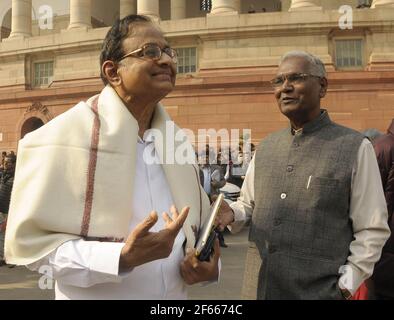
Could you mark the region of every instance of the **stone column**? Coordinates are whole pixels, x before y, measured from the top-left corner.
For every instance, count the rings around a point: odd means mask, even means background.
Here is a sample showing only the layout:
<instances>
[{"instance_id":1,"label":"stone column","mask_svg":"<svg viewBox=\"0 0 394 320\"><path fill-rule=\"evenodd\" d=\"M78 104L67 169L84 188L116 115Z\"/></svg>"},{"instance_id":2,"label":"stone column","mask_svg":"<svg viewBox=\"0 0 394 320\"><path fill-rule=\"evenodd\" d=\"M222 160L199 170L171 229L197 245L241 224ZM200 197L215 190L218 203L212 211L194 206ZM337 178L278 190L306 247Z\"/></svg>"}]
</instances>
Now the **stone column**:
<instances>
[{"instance_id":1,"label":"stone column","mask_svg":"<svg viewBox=\"0 0 394 320\"><path fill-rule=\"evenodd\" d=\"M371 8L394 8L394 0L374 0L371 6Z\"/></svg>"},{"instance_id":2,"label":"stone column","mask_svg":"<svg viewBox=\"0 0 394 320\"><path fill-rule=\"evenodd\" d=\"M186 0L171 0L171 19L174 20L181 19L185 19L186 17Z\"/></svg>"},{"instance_id":3,"label":"stone column","mask_svg":"<svg viewBox=\"0 0 394 320\"><path fill-rule=\"evenodd\" d=\"M91 22L91 0L70 0L70 23L68 27L68 29L77 28L90 28L92 27Z\"/></svg>"},{"instance_id":4,"label":"stone column","mask_svg":"<svg viewBox=\"0 0 394 320\"><path fill-rule=\"evenodd\" d=\"M120 19L121 19L128 15L137 13L137 0L120 0Z\"/></svg>"},{"instance_id":5,"label":"stone column","mask_svg":"<svg viewBox=\"0 0 394 320\"><path fill-rule=\"evenodd\" d=\"M11 32L9 38L24 37L30 37L32 34L32 0L12 0L12 13Z\"/></svg>"},{"instance_id":6,"label":"stone column","mask_svg":"<svg viewBox=\"0 0 394 320\"><path fill-rule=\"evenodd\" d=\"M137 2L137 6L138 14L147 16L149 17L155 21L160 20L159 7L159 0L138 0Z\"/></svg>"},{"instance_id":7,"label":"stone column","mask_svg":"<svg viewBox=\"0 0 394 320\"><path fill-rule=\"evenodd\" d=\"M240 0L212 0L212 5L211 14L219 14L232 13L236 12L240 13L241 9L240 2Z\"/></svg>"},{"instance_id":8,"label":"stone column","mask_svg":"<svg viewBox=\"0 0 394 320\"><path fill-rule=\"evenodd\" d=\"M318 10L322 10L322 7L317 5L316 2L318 1L314 0L292 0L291 3L291 5L289 11L301 11Z\"/></svg>"}]
</instances>

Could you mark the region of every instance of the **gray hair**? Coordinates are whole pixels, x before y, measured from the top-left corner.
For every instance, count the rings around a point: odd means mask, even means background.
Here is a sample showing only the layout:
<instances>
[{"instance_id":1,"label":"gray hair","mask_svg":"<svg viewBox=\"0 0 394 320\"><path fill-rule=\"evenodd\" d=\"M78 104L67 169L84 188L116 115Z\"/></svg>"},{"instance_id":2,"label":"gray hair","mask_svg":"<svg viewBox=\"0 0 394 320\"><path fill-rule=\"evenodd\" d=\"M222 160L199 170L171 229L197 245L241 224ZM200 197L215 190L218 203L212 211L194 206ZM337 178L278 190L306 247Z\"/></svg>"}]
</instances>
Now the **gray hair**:
<instances>
[{"instance_id":1,"label":"gray hair","mask_svg":"<svg viewBox=\"0 0 394 320\"><path fill-rule=\"evenodd\" d=\"M281 59L279 65L283 63L286 60L290 58L302 58L309 62L311 70L310 69L311 74L320 77L326 77L327 73L323 62L316 56L307 52L303 51L290 51L285 54Z\"/></svg>"}]
</instances>

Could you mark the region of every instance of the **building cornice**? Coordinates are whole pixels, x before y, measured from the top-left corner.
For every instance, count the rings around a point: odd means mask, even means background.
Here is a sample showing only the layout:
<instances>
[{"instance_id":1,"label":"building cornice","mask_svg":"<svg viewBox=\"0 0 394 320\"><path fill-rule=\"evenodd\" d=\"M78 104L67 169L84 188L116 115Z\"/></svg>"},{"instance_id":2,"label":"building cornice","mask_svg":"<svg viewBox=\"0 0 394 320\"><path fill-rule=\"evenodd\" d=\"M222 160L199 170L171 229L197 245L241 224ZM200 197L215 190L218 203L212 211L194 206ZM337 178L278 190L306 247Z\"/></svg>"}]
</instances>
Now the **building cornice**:
<instances>
[{"instance_id":1,"label":"building cornice","mask_svg":"<svg viewBox=\"0 0 394 320\"><path fill-rule=\"evenodd\" d=\"M228 16L209 16L202 18L163 21L159 22L167 38L176 40L183 38L200 39L204 41L226 39L248 38L270 36L301 36L306 34L311 35L327 35L333 30L338 29L338 21L341 15L338 11L332 10L328 11L319 11L309 14L294 12L280 12L236 15ZM109 27L90 29L85 28L66 30L55 34L18 39L4 39L0 44L0 58L33 52L52 51L66 51L72 49L87 50L100 47ZM353 30L367 28L373 32L392 32L394 28L393 10L377 9L353 9Z\"/></svg>"},{"instance_id":2,"label":"building cornice","mask_svg":"<svg viewBox=\"0 0 394 320\"><path fill-rule=\"evenodd\" d=\"M268 81L275 75L272 70L268 72L262 69L258 70L252 68L240 68L240 70L232 69L233 72L238 73L236 77L232 74L230 70L216 70L216 76L204 76L184 77L177 79L177 83L175 89L168 96L168 98L174 97L219 95L226 95L239 94L243 92L249 92L252 87L256 90L263 93L272 94L274 93ZM68 81L67 85L63 82L52 88L43 89L27 90L14 86L3 87L0 91L0 105L5 105L9 103L34 102L38 101L65 99L85 99L96 94L102 90L103 85L99 77L91 79L80 79ZM347 91L364 91L369 89L380 90L394 90L394 71L335 71L328 73L329 91L334 92Z\"/></svg>"}]
</instances>

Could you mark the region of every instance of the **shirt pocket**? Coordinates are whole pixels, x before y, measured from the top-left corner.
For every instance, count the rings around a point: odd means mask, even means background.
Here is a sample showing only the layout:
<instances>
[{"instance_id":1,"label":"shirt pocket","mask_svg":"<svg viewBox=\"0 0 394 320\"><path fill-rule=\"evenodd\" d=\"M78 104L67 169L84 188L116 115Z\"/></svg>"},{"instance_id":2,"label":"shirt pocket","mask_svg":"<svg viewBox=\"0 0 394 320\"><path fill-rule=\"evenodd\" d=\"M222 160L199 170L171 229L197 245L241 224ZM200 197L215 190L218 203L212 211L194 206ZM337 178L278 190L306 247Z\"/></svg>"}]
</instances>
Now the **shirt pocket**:
<instances>
[{"instance_id":1,"label":"shirt pocket","mask_svg":"<svg viewBox=\"0 0 394 320\"><path fill-rule=\"evenodd\" d=\"M338 187L339 183L339 180L337 179L322 177L315 176L311 176L310 187L312 188L316 187L317 188L334 188Z\"/></svg>"},{"instance_id":2,"label":"shirt pocket","mask_svg":"<svg viewBox=\"0 0 394 320\"><path fill-rule=\"evenodd\" d=\"M343 198L343 191L341 187L340 180L331 178L316 176L311 176L309 182L305 191L305 195L304 199L305 203L303 203L304 208L317 212L320 211L327 212L333 209L332 208L337 206L337 202Z\"/></svg>"}]
</instances>

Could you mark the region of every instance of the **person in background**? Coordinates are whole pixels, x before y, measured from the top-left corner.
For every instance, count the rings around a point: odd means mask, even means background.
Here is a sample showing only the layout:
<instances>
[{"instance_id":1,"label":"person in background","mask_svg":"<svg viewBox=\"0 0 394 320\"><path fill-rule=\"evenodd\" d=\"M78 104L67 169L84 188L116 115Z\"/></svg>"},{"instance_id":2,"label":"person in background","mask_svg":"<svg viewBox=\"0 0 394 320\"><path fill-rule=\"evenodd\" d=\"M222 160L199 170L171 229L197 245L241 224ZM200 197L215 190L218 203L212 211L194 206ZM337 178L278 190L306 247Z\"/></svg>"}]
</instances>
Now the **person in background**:
<instances>
[{"instance_id":1,"label":"person in background","mask_svg":"<svg viewBox=\"0 0 394 320\"><path fill-rule=\"evenodd\" d=\"M0 177L1 175L4 170L4 165L5 159L7 155L7 152L5 151L3 151L1 155L0 164Z\"/></svg>"},{"instance_id":2,"label":"person in background","mask_svg":"<svg viewBox=\"0 0 394 320\"><path fill-rule=\"evenodd\" d=\"M231 155L231 160L229 161L228 168L225 175L228 182L236 185L240 188L241 188L245 177L247 166L248 165L244 158L243 148L239 144L238 151L236 159L234 156L235 152Z\"/></svg>"},{"instance_id":3,"label":"person in background","mask_svg":"<svg viewBox=\"0 0 394 320\"><path fill-rule=\"evenodd\" d=\"M387 133L376 138L373 144L377 159L378 164L388 211L388 222L391 232L390 237L383 248L380 260L376 263L372 279L372 289L374 298L385 300L394 300L394 225L394 140L394 119L388 128Z\"/></svg>"},{"instance_id":4,"label":"person in background","mask_svg":"<svg viewBox=\"0 0 394 320\"><path fill-rule=\"evenodd\" d=\"M220 189L227 183L224 177L224 173L220 164L221 163L217 163L217 158L214 154L213 149L206 145L205 151L201 154L199 164L200 162L200 180L203 187L209 198L211 203L215 200L217 195L220 193ZM219 242L220 247L227 247L224 240L223 231L217 231Z\"/></svg>"},{"instance_id":5,"label":"person in background","mask_svg":"<svg viewBox=\"0 0 394 320\"><path fill-rule=\"evenodd\" d=\"M217 165L220 166L221 174L224 180L224 184L222 180L221 184L223 184L220 188L224 187L227 181L226 177L225 179L226 170L228 162L228 157L225 153L221 148L219 148L217 156ZM221 231L218 229L216 229L217 234L219 241L220 246L225 248L229 247L228 246L225 242L224 234L225 230Z\"/></svg>"},{"instance_id":6,"label":"person in background","mask_svg":"<svg viewBox=\"0 0 394 320\"><path fill-rule=\"evenodd\" d=\"M383 134L378 130L374 128L370 128L362 132L366 138L367 137L373 144L374 140L375 140Z\"/></svg>"},{"instance_id":7,"label":"person in background","mask_svg":"<svg viewBox=\"0 0 394 320\"><path fill-rule=\"evenodd\" d=\"M0 178L0 266L7 264L4 259L4 240L7 222L7 218L9 209L11 194L13 186L14 177L15 171L16 157L9 154L4 159L4 169L2 174Z\"/></svg>"}]
</instances>

